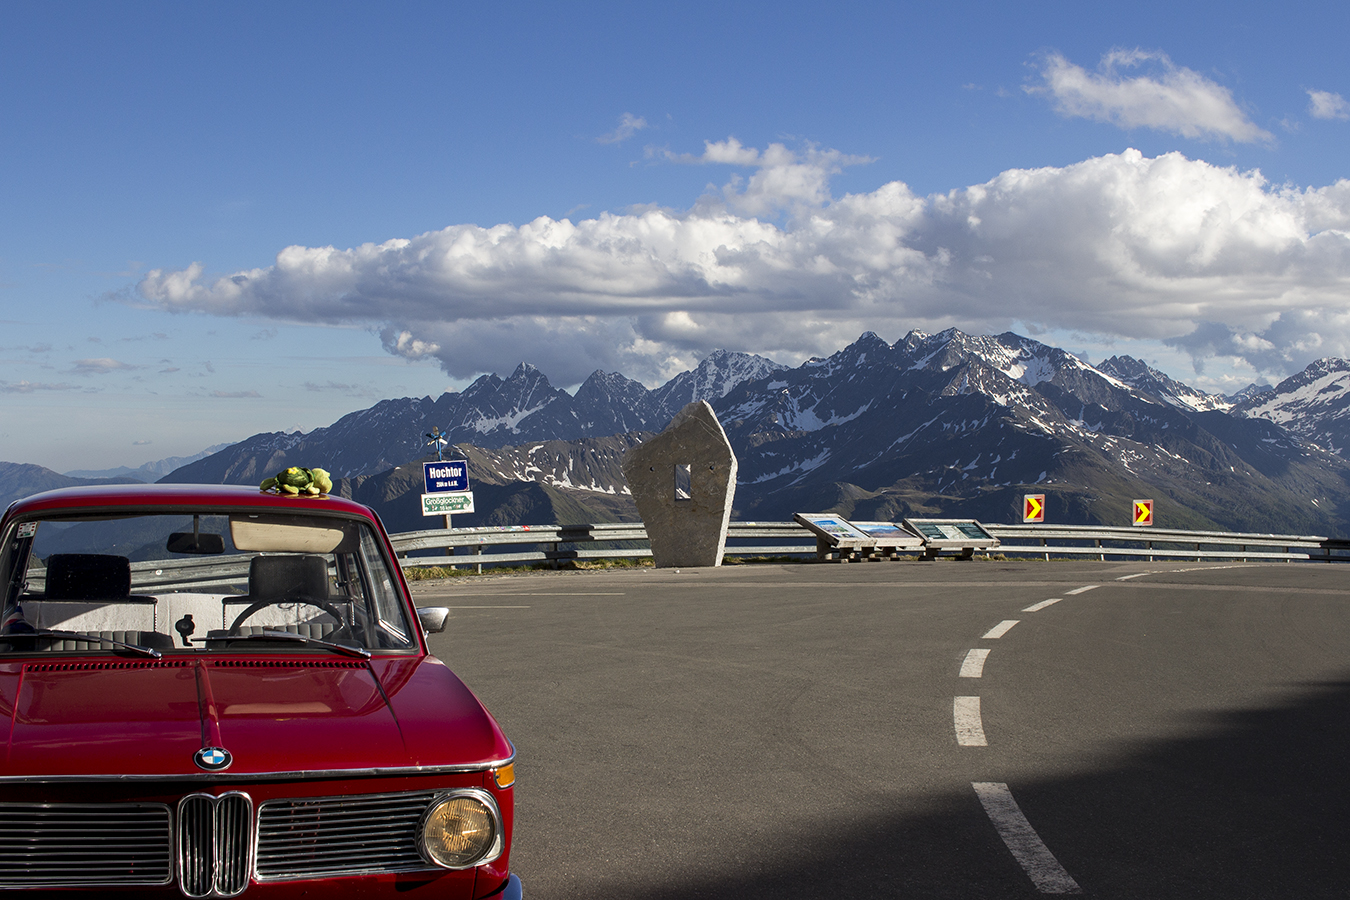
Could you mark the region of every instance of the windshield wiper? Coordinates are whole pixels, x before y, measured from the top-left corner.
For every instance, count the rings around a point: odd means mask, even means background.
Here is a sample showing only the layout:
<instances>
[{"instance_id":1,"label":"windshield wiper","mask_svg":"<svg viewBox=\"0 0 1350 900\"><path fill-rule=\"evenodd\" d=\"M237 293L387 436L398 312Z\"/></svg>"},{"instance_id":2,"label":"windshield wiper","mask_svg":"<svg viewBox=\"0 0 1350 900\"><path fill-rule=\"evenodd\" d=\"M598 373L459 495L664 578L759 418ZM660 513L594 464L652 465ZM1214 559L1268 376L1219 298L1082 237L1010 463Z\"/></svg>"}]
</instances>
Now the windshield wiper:
<instances>
[{"instance_id":1,"label":"windshield wiper","mask_svg":"<svg viewBox=\"0 0 1350 900\"><path fill-rule=\"evenodd\" d=\"M95 634L39 628L29 632L15 632L9 637L31 635L39 637L53 637L62 639L104 643L123 648L157 659L162 658L162 653L158 650L153 648L109 638Z\"/></svg>"},{"instance_id":2,"label":"windshield wiper","mask_svg":"<svg viewBox=\"0 0 1350 900\"><path fill-rule=\"evenodd\" d=\"M259 633L243 635L229 635L221 637L212 637L208 640L230 643L237 641L259 640L281 641L297 643L325 648L340 653L368 660L371 656L370 651L362 647L314 638L283 630L265 630Z\"/></svg>"}]
</instances>

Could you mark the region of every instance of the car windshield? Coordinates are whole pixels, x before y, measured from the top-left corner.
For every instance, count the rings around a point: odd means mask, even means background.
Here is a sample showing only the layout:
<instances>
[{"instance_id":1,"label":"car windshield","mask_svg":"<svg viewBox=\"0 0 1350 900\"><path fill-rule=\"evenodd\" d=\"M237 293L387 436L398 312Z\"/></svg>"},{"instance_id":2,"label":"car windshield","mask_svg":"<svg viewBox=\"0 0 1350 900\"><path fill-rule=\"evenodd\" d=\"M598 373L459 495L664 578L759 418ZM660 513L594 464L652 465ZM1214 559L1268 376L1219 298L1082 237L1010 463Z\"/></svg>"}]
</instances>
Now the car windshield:
<instances>
[{"instance_id":1,"label":"car windshield","mask_svg":"<svg viewBox=\"0 0 1350 900\"><path fill-rule=\"evenodd\" d=\"M0 653L54 652L108 652L212 653L226 651L345 653L410 650L417 647L395 575L370 524L359 519L309 513L186 509L122 515L62 515L15 521L4 538L0 575L5 594L0 630Z\"/></svg>"}]
</instances>

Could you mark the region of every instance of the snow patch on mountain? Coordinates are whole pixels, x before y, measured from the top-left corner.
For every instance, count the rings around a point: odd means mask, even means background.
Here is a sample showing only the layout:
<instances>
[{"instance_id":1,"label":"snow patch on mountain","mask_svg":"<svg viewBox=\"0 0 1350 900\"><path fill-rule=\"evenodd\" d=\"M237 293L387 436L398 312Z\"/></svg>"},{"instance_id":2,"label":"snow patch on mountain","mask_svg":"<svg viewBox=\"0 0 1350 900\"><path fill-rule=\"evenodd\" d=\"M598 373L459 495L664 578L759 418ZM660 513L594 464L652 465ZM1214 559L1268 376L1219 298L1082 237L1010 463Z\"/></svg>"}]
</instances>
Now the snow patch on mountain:
<instances>
[{"instance_id":1,"label":"snow patch on mountain","mask_svg":"<svg viewBox=\"0 0 1350 900\"><path fill-rule=\"evenodd\" d=\"M1217 410L1226 411L1233 407L1233 401L1221 395L1209 394L1177 381L1142 361L1129 356L1114 356L1099 364L1096 369L1107 376L1113 376L1123 383L1145 395L1180 409L1201 412Z\"/></svg>"},{"instance_id":2,"label":"snow patch on mountain","mask_svg":"<svg viewBox=\"0 0 1350 900\"><path fill-rule=\"evenodd\" d=\"M1269 420L1318 445L1345 456L1350 448L1350 359L1324 358L1313 362L1303 371L1282 381L1272 390L1258 392L1233 408L1242 415Z\"/></svg>"}]
</instances>

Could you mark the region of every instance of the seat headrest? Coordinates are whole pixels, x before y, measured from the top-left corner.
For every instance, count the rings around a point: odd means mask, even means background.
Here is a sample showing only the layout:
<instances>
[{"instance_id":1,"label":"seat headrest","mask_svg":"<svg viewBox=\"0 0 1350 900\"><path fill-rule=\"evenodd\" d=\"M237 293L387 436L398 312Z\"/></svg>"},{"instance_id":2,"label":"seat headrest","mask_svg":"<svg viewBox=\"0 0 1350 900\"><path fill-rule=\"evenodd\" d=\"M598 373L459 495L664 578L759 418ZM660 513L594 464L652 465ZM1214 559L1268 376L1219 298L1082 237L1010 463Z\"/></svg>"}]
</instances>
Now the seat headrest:
<instances>
[{"instance_id":1,"label":"seat headrest","mask_svg":"<svg viewBox=\"0 0 1350 900\"><path fill-rule=\"evenodd\" d=\"M130 567L128 557L97 554L56 553L47 557L45 597L49 600L125 599L130 593Z\"/></svg>"},{"instance_id":2,"label":"seat headrest","mask_svg":"<svg viewBox=\"0 0 1350 900\"><path fill-rule=\"evenodd\" d=\"M250 562L249 585L249 597L255 601L310 600L327 600L329 593L328 569L325 558L315 555L256 556Z\"/></svg>"}]
</instances>

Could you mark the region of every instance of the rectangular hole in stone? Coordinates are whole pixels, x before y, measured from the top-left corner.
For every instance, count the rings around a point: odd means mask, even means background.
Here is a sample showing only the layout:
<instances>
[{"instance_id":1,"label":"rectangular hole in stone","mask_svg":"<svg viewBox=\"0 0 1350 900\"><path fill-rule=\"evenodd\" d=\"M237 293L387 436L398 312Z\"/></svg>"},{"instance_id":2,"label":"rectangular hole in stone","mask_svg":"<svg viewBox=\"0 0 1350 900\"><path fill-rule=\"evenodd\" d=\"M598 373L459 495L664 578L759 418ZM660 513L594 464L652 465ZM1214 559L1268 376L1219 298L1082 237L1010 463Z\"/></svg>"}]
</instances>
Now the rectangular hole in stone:
<instances>
[{"instance_id":1,"label":"rectangular hole in stone","mask_svg":"<svg viewBox=\"0 0 1350 900\"><path fill-rule=\"evenodd\" d=\"M691 464L675 464L674 469L674 497L677 501L691 499Z\"/></svg>"}]
</instances>

